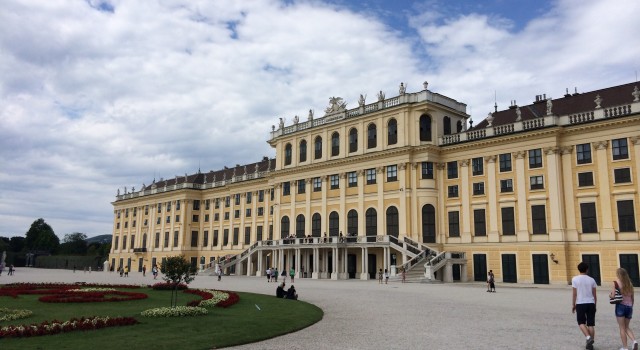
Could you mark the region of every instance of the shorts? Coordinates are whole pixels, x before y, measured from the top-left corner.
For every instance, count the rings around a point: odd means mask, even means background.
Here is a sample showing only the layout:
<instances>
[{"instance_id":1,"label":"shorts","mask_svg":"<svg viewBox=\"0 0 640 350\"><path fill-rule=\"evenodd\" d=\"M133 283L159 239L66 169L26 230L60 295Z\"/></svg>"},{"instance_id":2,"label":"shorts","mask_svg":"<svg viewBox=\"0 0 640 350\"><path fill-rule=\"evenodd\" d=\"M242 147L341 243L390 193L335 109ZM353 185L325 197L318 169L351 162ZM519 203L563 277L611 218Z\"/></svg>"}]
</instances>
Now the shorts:
<instances>
[{"instance_id":1,"label":"shorts","mask_svg":"<svg viewBox=\"0 0 640 350\"><path fill-rule=\"evenodd\" d=\"M578 325L585 324L591 327L595 326L595 322L596 306L593 302L588 304L576 304L576 317Z\"/></svg>"},{"instance_id":2,"label":"shorts","mask_svg":"<svg viewBox=\"0 0 640 350\"><path fill-rule=\"evenodd\" d=\"M626 305L620 304L616 304L615 307L615 313L616 317L623 317L627 319L631 319L632 318L633 308L634 307Z\"/></svg>"}]
</instances>

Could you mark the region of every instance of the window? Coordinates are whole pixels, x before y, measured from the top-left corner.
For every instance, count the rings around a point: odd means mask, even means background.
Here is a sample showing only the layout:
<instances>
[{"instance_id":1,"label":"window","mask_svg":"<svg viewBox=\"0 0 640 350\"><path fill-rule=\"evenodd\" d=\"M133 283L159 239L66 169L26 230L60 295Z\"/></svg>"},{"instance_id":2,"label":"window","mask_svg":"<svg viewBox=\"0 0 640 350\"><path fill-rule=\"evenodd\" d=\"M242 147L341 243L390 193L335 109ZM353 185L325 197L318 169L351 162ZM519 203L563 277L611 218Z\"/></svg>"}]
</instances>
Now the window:
<instances>
[{"instance_id":1,"label":"window","mask_svg":"<svg viewBox=\"0 0 640 350\"><path fill-rule=\"evenodd\" d=\"M331 175L330 178L330 188L333 189L338 189L339 187L339 175L335 174L337 175Z\"/></svg>"},{"instance_id":2,"label":"window","mask_svg":"<svg viewBox=\"0 0 640 350\"><path fill-rule=\"evenodd\" d=\"M289 236L290 228L290 222L288 216L283 216L281 220L281 237L287 237Z\"/></svg>"},{"instance_id":3,"label":"window","mask_svg":"<svg viewBox=\"0 0 640 350\"><path fill-rule=\"evenodd\" d=\"M484 182L476 182L478 183L473 183L473 195L482 195L485 193L484 186Z\"/></svg>"},{"instance_id":4,"label":"window","mask_svg":"<svg viewBox=\"0 0 640 350\"><path fill-rule=\"evenodd\" d=\"M545 205L531 205L531 209L532 217L531 215L532 225L532 234L547 234L546 223Z\"/></svg>"},{"instance_id":5,"label":"window","mask_svg":"<svg viewBox=\"0 0 640 350\"><path fill-rule=\"evenodd\" d=\"M393 145L397 143L397 123L396 119L391 119L389 120L388 125L388 145Z\"/></svg>"},{"instance_id":6,"label":"window","mask_svg":"<svg viewBox=\"0 0 640 350\"><path fill-rule=\"evenodd\" d=\"M252 227L249 226L245 227L244 238L244 244L249 244L250 242L251 228Z\"/></svg>"},{"instance_id":7,"label":"window","mask_svg":"<svg viewBox=\"0 0 640 350\"><path fill-rule=\"evenodd\" d=\"M290 165L292 161L292 146L289 142L288 144L286 144L284 152L285 152L285 164L283 165Z\"/></svg>"},{"instance_id":8,"label":"window","mask_svg":"<svg viewBox=\"0 0 640 350\"><path fill-rule=\"evenodd\" d=\"M377 211L373 208L369 208L365 213L365 232L366 236L377 236Z\"/></svg>"},{"instance_id":9,"label":"window","mask_svg":"<svg viewBox=\"0 0 640 350\"><path fill-rule=\"evenodd\" d=\"M199 215L192 215L192 222L198 222L199 220Z\"/></svg>"},{"instance_id":10,"label":"window","mask_svg":"<svg viewBox=\"0 0 640 350\"><path fill-rule=\"evenodd\" d=\"M450 198L454 198L458 197L458 186L456 185L451 185L453 186L448 186L448 197Z\"/></svg>"},{"instance_id":11,"label":"window","mask_svg":"<svg viewBox=\"0 0 640 350\"><path fill-rule=\"evenodd\" d=\"M170 216L166 216L166 222L167 224L170 223Z\"/></svg>"},{"instance_id":12,"label":"window","mask_svg":"<svg viewBox=\"0 0 640 350\"><path fill-rule=\"evenodd\" d=\"M145 209L144 215L148 215L149 213L149 205L147 205L146 204Z\"/></svg>"},{"instance_id":13,"label":"window","mask_svg":"<svg viewBox=\"0 0 640 350\"><path fill-rule=\"evenodd\" d=\"M634 232L636 231L634 207L633 200L622 200L617 202L618 220L619 228L619 232Z\"/></svg>"},{"instance_id":14,"label":"window","mask_svg":"<svg viewBox=\"0 0 640 350\"><path fill-rule=\"evenodd\" d=\"M127 235L123 236L122 243L122 250L125 250L127 246L127 236L125 236Z\"/></svg>"},{"instance_id":15,"label":"window","mask_svg":"<svg viewBox=\"0 0 640 350\"><path fill-rule=\"evenodd\" d=\"M225 201L225 207L229 207L230 205L230 196L226 196Z\"/></svg>"},{"instance_id":16,"label":"window","mask_svg":"<svg viewBox=\"0 0 640 350\"><path fill-rule=\"evenodd\" d=\"M506 192L513 192L513 183L512 179L503 179L505 180L500 180L500 188L501 192L505 193Z\"/></svg>"},{"instance_id":17,"label":"window","mask_svg":"<svg viewBox=\"0 0 640 350\"><path fill-rule=\"evenodd\" d=\"M420 141L430 141L432 140L431 125L431 117L427 115L422 115L420 118L419 122L420 134Z\"/></svg>"},{"instance_id":18,"label":"window","mask_svg":"<svg viewBox=\"0 0 640 350\"><path fill-rule=\"evenodd\" d=\"M219 213L214 213L214 220L215 222L219 221Z\"/></svg>"},{"instance_id":19,"label":"window","mask_svg":"<svg viewBox=\"0 0 640 350\"><path fill-rule=\"evenodd\" d=\"M348 186L351 187L356 187L357 185L357 172L353 171L355 172L350 172L347 174L348 180Z\"/></svg>"},{"instance_id":20,"label":"window","mask_svg":"<svg viewBox=\"0 0 640 350\"><path fill-rule=\"evenodd\" d=\"M627 140L628 139L625 138L621 139L616 139L612 140L612 146L613 160L626 159L628 159L629 155L628 154L628 147Z\"/></svg>"},{"instance_id":21,"label":"window","mask_svg":"<svg viewBox=\"0 0 640 350\"><path fill-rule=\"evenodd\" d=\"M251 217L251 208L246 208L245 211L245 217Z\"/></svg>"},{"instance_id":22,"label":"window","mask_svg":"<svg viewBox=\"0 0 640 350\"><path fill-rule=\"evenodd\" d=\"M161 213L162 209L162 205L163 204L159 203L157 205L157 213Z\"/></svg>"},{"instance_id":23,"label":"window","mask_svg":"<svg viewBox=\"0 0 640 350\"><path fill-rule=\"evenodd\" d=\"M257 226L256 229L256 241L262 241L263 239L263 226Z\"/></svg>"},{"instance_id":24,"label":"window","mask_svg":"<svg viewBox=\"0 0 640 350\"><path fill-rule=\"evenodd\" d=\"M203 234L203 242L202 246L205 247L209 246L208 245L209 232L205 230Z\"/></svg>"},{"instance_id":25,"label":"window","mask_svg":"<svg viewBox=\"0 0 640 350\"><path fill-rule=\"evenodd\" d=\"M179 205L181 204L180 200L176 200L176 210L180 210L181 206Z\"/></svg>"},{"instance_id":26,"label":"window","mask_svg":"<svg viewBox=\"0 0 640 350\"><path fill-rule=\"evenodd\" d=\"M316 192L321 191L322 187L322 182L320 177L317 177L313 178L313 191Z\"/></svg>"},{"instance_id":27,"label":"window","mask_svg":"<svg viewBox=\"0 0 640 350\"><path fill-rule=\"evenodd\" d=\"M529 164L529 168L538 168L542 167L542 150L540 149L534 149L528 151Z\"/></svg>"},{"instance_id":28,"label":"window","mask_svg":"<svg viewBox=\"0 0 640 350\"><path fill-rule=\"evenodd\" d=\"M193 210L200 210L200 201L198 200L194 200L193 203Z\"/></svg>"},{"instance_id":29,"label":"window","mask_svg":"<svg viewBox=\"0 0 640 350\"><path fill-rule=\"evenodd\" d=\"M136 217L137 215L137 208L133 208L133 217Z\"/></svg>"},{"instance_id":30,"label":"window","mask_svg":"<svg viewBox=\"0 0 640 350\"><path fill-rule=\"evenodd\" d=\"M204 221L205 222L209 222L210 216L209 214L205 214Z\"/></svg>"},{"instance_id":31,"label":"window","mask_svg":"<svg viewBox=\"0 0 640 350\"><path fill-rule=\"evenodd\" d=\"M340 152L339 147L340 149L340 142L339 133L335 132L334 132L331 137L331 156L338 156Z\"/></svg>"},{"instance_id":32,"label":"window","mask_svg":"<svg viewBox=\"0 0 640 350\"><path fill-rule=\"evenodd\" d=\"M159 216L156 221L156 224L159 225L160 225L161 221L161 219Z\"/></svg>"},{"instance_id":33,"label":"window","mask_svg":"<svg viewBox=\"0 0 640 350\"><path fill-rule=\"evenodd\" d=\"M223 246L227 246L229 243L229 231L228 229L224 229L223 234Z\"/></svg>"},{"instance_id":34,"label":"window","mask_svg":"<svg viewBox=\"0 0 640 350\"><path fill-rule=\"evenodd\" d=\"M352 128L349 132L349 152L356 152L357 150L357 141L358 143L357 136L357 130L356 128Z\"/></svg>"},{"instance_id":35,"label":"window","mask_svg":"<svg viewBox=\"0 0 640 350\"><path fill-rule=\"evenodd\" d=\"M512 170L511 155L510 153L499 154L499 168L500 172L505 172L510 171Z\"/></svg>"},{"instance_id":36,"label":"window","mask_svg":"<svg viewBox=\"0 0 640 350\"><path fill-rule=\"evenodd\" d=\"M264 208L262 207L258 207L257 210L257 215L259 216L263 216L264 214Z\"/></svg>"},{"instance_id":37,"label":"window","mask_svg":"<svg viewBox=\"0 0 640 350\"><path fill-rule=\"evenodd\" d=\"M305 216L301 214L299 214L296 218L296 237L301 238L305 237Z\"/></svg>"},{"instance_id":38,"label":"window","mask_svg":"<svg viewBox=\"0 0 640 350\"><path fill-rule=\"evenodd\" d=\"M224 220L229 220L230 216L230 213L229 212L225 212L224 215Z\"/></svg>"},{"instance_id":39,"label":"window","mask_svg":"<svg viewBox=\"0 0 640 350\"><path fill-rule=\"evenodd\" d=\"M387 234L395 237L399 237L399 217L397 208L394 206L390 206L386 212L386 216Z\"/></svg>"},{"instance_id":40,"label":"window","mask_svg":"<svg viewBox=\"0 0 640 350\"><path fill-rule=\"evenodd\" d=\"M171 211L171 203L170 201L166 203L166 210L167 212Z\"/></svg>"},{"instance_id":41,"label":"window","mask_svg":"<svg viewBox=\"0 0 640 350\"><path fill-rule=\"evenodd\" d=\"M235 210L234 211L234 218L236 219L240 217L240 211L241 210L237 209Z\"/></svg>"},{"instance_id":42,"label":"window","mask_svg":"<svg viewBox=\"0 0 640 350\"><path fill-rule=\"evenodd\" d=\"M446 116L443 119L443 131L444 135L450 135L451 133L451 121L450 117Z\"/></svg>"},{"instance_id":43,"label":"window","mask_svg":"<svg viewBox=\"0 0 640 350\"><path fill-rule=\"evenodd\" d=\"M319 159L322 158L322 138L319 136L318 135L315 139L314 144L314 155L315 159Z\"/></svg>"},{"instance_id":44,"label":"window","mask_svg":"<svg viewBox=\"0 0 640 350\"><path fill-rule=\"evenodd\" d=\"M124 223L124 228L128 228L128 221Z\"/></svg>"},{"instance_id":45,"label":"window","mask_svg":"<svg viewBox=\"0 0 640 350\"><path fill-rule=\"evenodd\" d=\"M484 170L483 167L483 159L482 157L472 158L472 175L476 176L477 175L483 175Z\"/></svg>"},{"instance_id":46,"label":"window","mask_svg":"<svg viewBox=\"0 0 640 350\"><path fill-rule=\"evenodd\" d=\"M116 223L116 229L120 229L120 223L118 223L120 222Z\"/></svg>"},{"instance_id":47,"label":"window","mask_svg":"<svg viewBox=\"0 0 640 350\"><path fill-rule=\"evenodd\" d=\"M159 248L160 242L160 233L158 232L156 232L154 238L154 248Z\"/></svg>"},{"instance_id":48,"label":"window","mask_svg":"<svg viewBox=\"0 0 640 350\"><path fill-rule=\"evenodd\" d=\"M347 235L357 235L358 233L358 215L357 211L352 209L348 212L347 217Z\"/></svg>"},{"instance_id":49,"label":"window","mask_svg":"<svg viewBox=\"0 0 640 350\"><path fill-rule=\"evenodd\" d=\"M210 200L208 199L206 200L205 201L205 210L208 210L206 211L210 210Z\"/></svg>"},{"instance_id":50,"label":"window","mask_svg":"<svg viewBox=\"0 0 640 350\"><path fill-rule=\"evenodd\" d=\"M214 207L215 209L219 209L220 203L220 202L219 198L216 198L214 203Z\"/></svg>"},{"instance_id":51,"label":"window","mask_svg":"<svg viewBox=\"0 0 640 350\"><path fill-rule=\"evenodd\" d=\"M173 240L173 247L178 247L179 232L178 231L174 231Z\"/></svg>"},{"instance_id":52,"label":"window","mask_svg":"<svg viewBox=\"0 0 640 350\"><path fill-rule=\"evenodd\" d=\"M630 183L631 181L631 177L630 168L620 168L618 169L614 169L614 181L616 184L621 183Z\"/></svg>"},{"instance_id":53,"label":"window","mask_svg":"<svg viewBox=\"0 0 640 350\"><path fill-rule=\"evenodd\" d=\"M376 125L372 123L368 125L367 130L367 148L372 149L370 148L375 148L377 145L377 130Z\"/></svg>"},{"instance_id":54,"label":"window","mask_svg":"<svg viewBox=\"0 0 640 350\"><path fill-rule=\"evenodd\" d=\"M191 236L191 247L197 247L198 245L198 231L192 231Z\"/></svg>"},{"instance_id":55,"label":"window","mask_svg":"<svg viewBox=\"0 0 640 350\"><path fill-rule=\"evenodd\" d=\"M421 165L421 171L422 179L433 179L434 177L433 162L422 162Z\"/></svg>"},{"instance_id":56,"label":"window","mask_svg":"<svg viewBox=\"0 0 640 350\"><path fill-rule=\"evenodd\" d=\"M167 248L169 247L169 232L165 232L164 237L164 247Z\"/></svg>"},{"instance_id":57,"label":"window","mask_svg":"<svg viewBox=\"0 0 640 350\"><path fill-rule=\"evenodd\" d=\"M246 204L251 204L252 202L252 192L246 192Z\"/></svg>"},{"instance_id":58,"label":"window","mask_svg":"<svg viewBox=\"0 0 640 350\"><path fill-rule=\"evenodd\" d=\"M459 211L449 211L448 214L449 237L458 237L460 236L459 215Z\"/></svg>"},{"instance_id":59,"label":"window","mask_svg":"<svg viewBox=\"0 0 640 350\"><path fill-rule=\"evenodd\" d=\"M241 197L239 193L234 195L234 204L236 205L240 205L240 201Z\"/></svg>"},{"instance_id":60,"label":"window","mask_svg":"<svg viewBox=\"0 0 640 350\"><path fill-rule=\"evenodd\" d=\"M486 236L486 226L485 209L475 209L474 212L474 230L475 236Z\"/></svg>"},{"instance_id":61,"label":"window","mask_svg":"<svg viewBox=\"0 0 640 350\"><path fill-rule=\"evenodd\" d=\"M581 187L593 186L594 184L593 173L591 172L585 172L581 173L578 173L578 186Z\"/></svg>"},{"instance_id":62,"label":"window","mask_svg":"<svg viewBox=\"0 0 640 350\"><path fill-rule=\"evenodd\" d=\"M214 230L213 233L212 246L214 247L218 246L219 231L218 230Z\"/></svg>"},{"instance_id":63,"label":"window","mask_svg":"<svg viewBox=\"0 0 640 350\"><path fill-rule=\"evenodd\" d=\"M502 225L502 231L503 235L515 235L515 222L514 207L501 207Z\"/></svg>"},{"instance_id":64,"label":"window","mask_svg":"<svg viewBox=\"0 0 640 350\"><path fill-rule=\"evenodd\" d=\"M531 190L535 190L544 189L544 187L543 176L539 175L541 176L531 176L530 179L530 188Z\"/></svg>"},{"instance_id":65,"label":"window","mask_svg":"<svg viewBox=\"0 0 640 350\"><path fill-rule=\"evenodd\" d=\"M238 245L239 243L239 229L238 227L234 227L233 230L233 245Z\"/></svg>"},{"instance_id":66,"label":"window","mask_svg":"<svg viewBox=\"0 0 640 350\"><path fill-rule=\"evenodd\" d=\"M264 202L264 190L260 190L259 192L258 190L258 201L260 202Z\"/></svg>"},{"instance_id":67,"label":"window","mask_svg":"<svg viewBox=\"0 0 640 350\"><path fill-rule=\"evenodd\" d=\"M129 209L127 209L129 208L125 209L125 218L128 218L129 214Z\"/></svg>"},{"instance_id":68,"label":"window","mask_svg":"<svg viewBox=\"0 0 640 350\"><path fill-rule=\"evenodd\" d=\"M300 143L299 148L299 162L305 162L307 159L307 142L306 140L302 140Z\"/></svg>"},{"instance_id":69,"label":"window","mask_svg":"<svg viewBox=\"0 0 640 350\"><path fill-rule=\"evenodd\" d=\"M298 194L302 194L306 193L306 181L304 180L298 180L297 183L297 192Z\"/></svg>"},{"instance_id":70,"label":"window","mask_svg":"<svg viewBox=\"0 0 640 350\"><path fill-rule=\"evenodd\" d=\"M587 164L592 162L591 148L591 144L589 143L585 143L587 144L580 144L576 145L577 164Z\"/></svg>"},{"instance_id":71,"label":"window","mask_svg":"<svg viewBox=\"0 0 640 350\"><path fill-rule=\"evenodd\" d=\"M180 215L175 215L175 222L178 223L180 222Z\"/></svg>"},{"instance_id":72,"label":"window","mask_svg":"<svg viewBox=\"0 0 640 350\"><path fill-rule=\"evenodd\" d=\"M315 213L312 217L312 231L311 233L313 237L320 237L321 235L321 217L319 213Z\"/></svg>"},{"instance_id":73,"label":"window","mask_svg":"<svg viewBox=\"0 0 640 350\"><path fill-rule=\"evenodd\" d=\"M598 233L596 213L596 208L595 203L580 203L581 218L582 226L582 233Z\"/></svg>"},{"instance_id":74,"label":"window","mask_svg":"<svg viewBox=\"0 0 640 350\"><path fill-rule=\"evenodd\" d=\"M329 236L338 236L339 230L339 214L335 211L330 213L329 218Z\"/></svg>"},{"instance_id":75,"label":"window","mask_svg":"<svg viewBox=\"0 0 640 350\"><path fill-rule=\"evenodd\" d=\"M283 196L287 196L290 195L290 182L288 181L282 183L283 191Z\"/></svg>"},{"instance_id":76,"label":"window","mask_svg":"<svg viewBox=\"0 0 640 350\"><path fill-rule=\"evenodd\" d=\"M366 180L368 185L377 183L376 182L376 169L367 169L366 172Z\"/></svg>"},{"instance_id":77,"label":"window","mask_svg":"<svg viewBox=\"0 0 640 350\"><path fill-rule=\"evenodd\" d=\"M451 162L447 162L447 178L449 179L453 179L458 178L458 168L457 161L449 161Z\"/></svg>"},{"instance_id":78,"label":"window","mask_svg":"<svg viewBox=\"0 0 640 350\"><path fill-rule=\"evenodd\" d=\"M397 181L397 165L386 166L387 174L387 182L392 182Z\"/></svg>"}]
</instances>

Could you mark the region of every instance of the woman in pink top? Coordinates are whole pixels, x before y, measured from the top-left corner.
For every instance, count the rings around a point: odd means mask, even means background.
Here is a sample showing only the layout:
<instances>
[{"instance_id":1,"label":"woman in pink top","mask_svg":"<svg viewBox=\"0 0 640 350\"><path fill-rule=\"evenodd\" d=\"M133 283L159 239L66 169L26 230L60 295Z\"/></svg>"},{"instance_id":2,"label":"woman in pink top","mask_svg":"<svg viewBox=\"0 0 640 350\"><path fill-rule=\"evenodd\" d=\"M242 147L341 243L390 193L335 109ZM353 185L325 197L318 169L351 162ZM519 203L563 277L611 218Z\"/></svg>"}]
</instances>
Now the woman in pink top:
<instances>
[{"instance_id":1,"label":"woman in pink top","mask_svg":"<svg viewBox=\"0 0 640 350\"><path fill-rule=\"evenodd\" d=\"M634 297L634 288L627 272L624 268L618 268L616 271L618 288L623 296L623 301L619 304L615 304L615 311L617 322L619 326L621 340L623 346L620 350L627 350L627 336L632 340L632 350L638 350L638 344L632 331L629 326L633 311ZM613 296L615 292L616 284L615 281L610 296Z\"/></svg>"}]
</instances>

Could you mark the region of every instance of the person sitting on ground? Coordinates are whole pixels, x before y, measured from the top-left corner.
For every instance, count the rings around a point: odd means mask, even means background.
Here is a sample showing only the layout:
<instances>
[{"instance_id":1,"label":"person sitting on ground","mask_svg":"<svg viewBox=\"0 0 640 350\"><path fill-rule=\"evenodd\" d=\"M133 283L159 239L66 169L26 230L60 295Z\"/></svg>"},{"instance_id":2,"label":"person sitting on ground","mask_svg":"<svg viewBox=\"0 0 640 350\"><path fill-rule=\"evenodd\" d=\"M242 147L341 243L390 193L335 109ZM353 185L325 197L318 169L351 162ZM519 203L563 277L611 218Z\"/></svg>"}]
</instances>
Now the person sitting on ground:
<instances>
[{"instance_id":1,"label":"person sitting on ground","mask_svg":"<svg viewBox=\"0 0 640 350\"><path fill-rule=\"evenodd\" d=\"M292 284L291 286L288 290L286 295L286 299L297 300L298 298L298 296L294 286Z\"/></svg>"},{"instance_id":2,"label":"person sitting on ground","mask_svg":"<svg viewBox=\"0 0 640 350\"><path fill-rule=\"evenodd\" d=\"M285 298L287 294L284 289L285 284L283 281L277 288L276 293L276 297L279 298Z\"/></svg>"}]
</instances>

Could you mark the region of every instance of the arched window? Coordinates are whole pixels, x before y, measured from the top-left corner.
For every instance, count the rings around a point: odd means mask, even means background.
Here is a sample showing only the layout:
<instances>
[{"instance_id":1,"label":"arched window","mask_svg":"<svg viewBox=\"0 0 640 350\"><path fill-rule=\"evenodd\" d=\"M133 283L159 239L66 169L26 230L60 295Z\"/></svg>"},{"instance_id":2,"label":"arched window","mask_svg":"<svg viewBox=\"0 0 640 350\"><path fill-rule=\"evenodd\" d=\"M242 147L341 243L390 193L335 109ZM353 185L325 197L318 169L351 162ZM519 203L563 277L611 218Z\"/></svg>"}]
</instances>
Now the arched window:
<instances>
[{"instance_id":1,"label":"arched window","mask_svg":"<svg viewBox=\"0 0 640 350\"><path fill-rule=\"evenodd\" d=\"M300 238L304 238L305 236L305 218L303 214L301 214L296 217L296 237Z\"/></svg>"},{"instance_id":2,"label":"arched window","mask_svg":"<svg viewBox=\"0 0 640 350\"><path fill-rule=\"evenodd\" d=\"M422 207L422 231L423 243L436 243L435 226L436 228L435 221L435 209L431 204L427 204Z\"/></svg>"},{"instance_id":3,"label":"arched window","mask_svg":"<svg viewBox=\"0 0 640 350\"><path fill-rule=\"evenodd\" d=\"M458 121L456 124L456 128L457 132L458 133L462 132L463 128L463 126L462 121Z\"/></svg>"},{"instance_id":4,"label":"arched window","mask_svg":"<svg viewBox=\"0 0 640 350\"><path fill-rule=\"evenodd\" d=\"M145 248L147 247L147 234L145 234L147 233L143 234L143 239L142 246L140 247Z\"/></svg>"},{"instance_id":5,"label":"arched window","mask_svg":"<svg viewBox=\"0 0 640 350\"><path fill-rule=\"evenodd\" d=\"M299 162L305 162L307 159L307 142L306 140L302 140L300 143L299 150Z\"/></svg>"},{"instance_id":6,"label":"arched window","mask_svg":"<svg viewBox=\"0 0 640 350\"><path fill-rule=\"evenodd\" d=\"M431 117L427 115L422 115L420 118L419 124L420 130L420 141L430 141L432 140L431 129Z\"/></svg>"},{"instance_id":7,"label":"arched window","mask_svg":"<svg viewBox=\"0 0 640 350\"><path fill-rule=\"evenodd\" d=\"M391 236L398 237L399 233L399 220L398 211L395 206L392 206L387 209L386 214L386 230L387 230L386 234Z\"/></svg>"},{"instance_id":8,"label":"arched window","mask_svg":"<svg viewBox=\"0 0 640 350\"><path fill-rule=\"evenodd\" d=\"M347 217L347 235L351 235L353 236L358 235L358 214L356 210L353 209L348 212Z\"/></svg>"},{"instance_id":9,"label":"arched window","mask_svg":"<svg viewBox=\"0 0 640 350\"><path fill-rule=\"evenodd\" d=\"M366 236L377 236L377 211L373 208L368 208L365 214L365 228Z\"/></svg>"},{"instance_id":10,"label":"arched window","mask_svg":"<svg viewBox=\"0 0 640 350\"><path fill-rule=\"evenodd\" d=\"M446 116L443 119L444 136L445 135L450 135L451 133L451 121L450 117Z\"/></svg>"},{"instance_id":11,"label":"arched window","mask_svg":"<svg viewBox=\"0 0 640 350\"><path fill-rule=\"evenodd\" d=\"M339 230L339 215L338 213L334 211L329 216L329 235L332 236L338 236Z\"/></svg>"},{"instance_id":12,"label":"arched window","mask_svg":"<svg viewBox=\"0 0 640 350\"><path fill-rule=\"evenodd\" d=\"M315 213L312 217L312 233L311 233L313 237L321 237L321 217L319 213Z\"/></svg>"},{"instance_id":13,"label":"arched window","mask_svg":"<svg viewBox=\"0 0 640 350\"><path fill-rule=\"evenodd\" d=\"M340 143L339 134L338 132L334 132L331 137L331 156L338 156L339 154Z\"/></svg>"},{"instance_id":14,"label":"arched window","mask_svg":"<svg viewBox=\"0 0 640 350\"><path fill-rule=\"evenodd\" d=\"M314 144L314 157L315 159L319 159L322 158L322 138L319 136L318 135L315 139Z\"/></svg>"},{"instance_id":15,"label":"arched window","mask_svg":"<svg viewBox=\"0 0 640 350\"><path fill-rule=\"evenodd\" d=\"M357 151L358 145L358 133L356 128L352 128L349 132L349 151L350 153L355 152Z\"/></svg>"},{"instance_id":16,"label":"arched window","mask_svg":"<svg viewBox=\"0 0 640 350\"><path fill-rule=\"evenodd\" d=\"M292 161L292 145L289 143L287 143L285 147L285 165L290 165Z\"/></svg>"},{"instance_id":17,"label":"arched window","mask_svg":"<svg viewBox=\"0 0 640 350\"><path fill-rule=\"evenodd\" d=\"M372 123L371 125L370 123L367 129L367 148L375 148L377 145L377 130L376 125Z\"/></svg>"},{"instance_id":18,"label":"arched window","mask_svg":"<svg viewBox=\"0 0 640 350\"><path fill-rule=\"evenodd\" d=\"M388 145L393 145L397 143L397 121L393 118L389 120L388 125Z\"/></svg>"},{"instance_id":19,"label":"arched window","mask_svg":"<svg viewBox=\"0 0 640 350\"><path fill-rule=\"evenodd\" d=\"M281 220L281 238L285 238L289 236L290 234L290 221L288 217L289 216L283 216Z\"/></svg>"}]
</instances>

